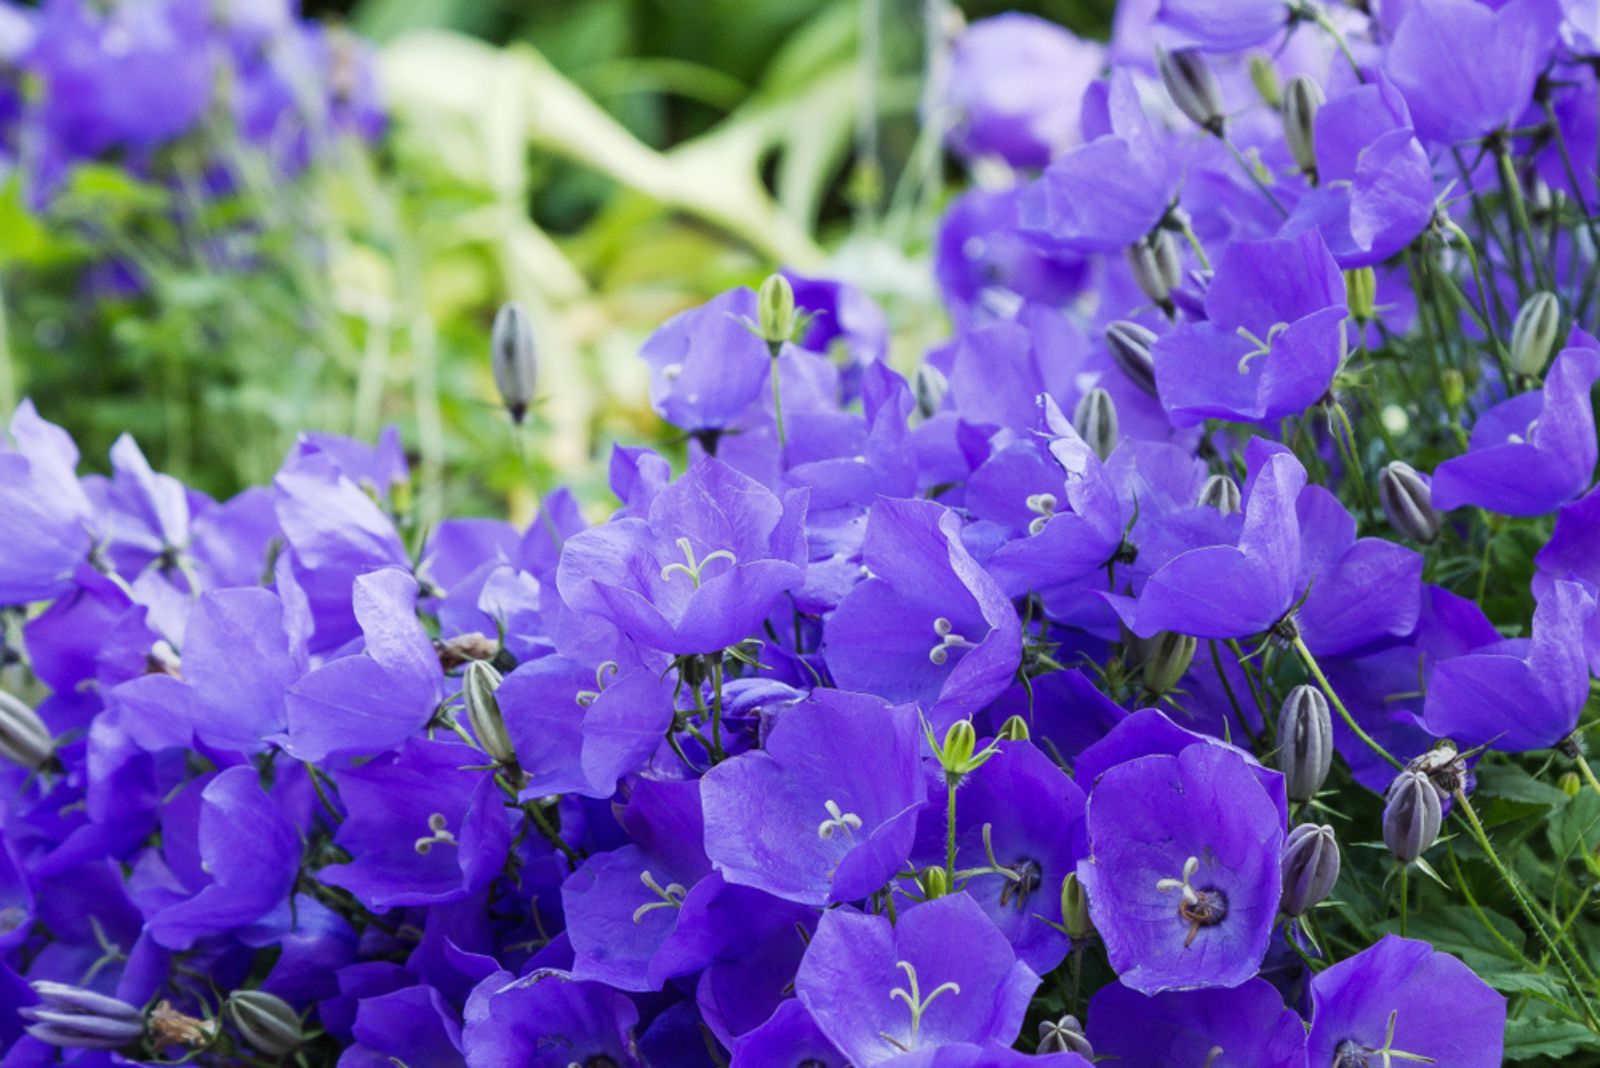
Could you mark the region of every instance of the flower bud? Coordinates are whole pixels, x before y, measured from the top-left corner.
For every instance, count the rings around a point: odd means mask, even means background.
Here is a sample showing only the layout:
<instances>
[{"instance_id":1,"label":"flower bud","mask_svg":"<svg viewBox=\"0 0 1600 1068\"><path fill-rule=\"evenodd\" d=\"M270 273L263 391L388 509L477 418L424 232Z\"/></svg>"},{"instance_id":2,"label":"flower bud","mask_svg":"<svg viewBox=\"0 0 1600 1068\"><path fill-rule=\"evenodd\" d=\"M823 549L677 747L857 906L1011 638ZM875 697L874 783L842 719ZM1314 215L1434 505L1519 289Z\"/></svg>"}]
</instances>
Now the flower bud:
<instances>
[{"instance_id":1,"label":"flower bud","mask_svg":"<svg viewBox=\"0 0 1600 1068\"><path fill-rule=\"evenodd\" d=\"M1114 400L1104 388L1096 387L1086 392L1075 407L1073 418L1073 427L1101 460L1105 460L1120 442L1119 420Z\"/></svg>"},{"instance_id":2,"label":"flower bud","mask_svg":"<svg viewBox=\"0 0 1600 1068\"><path fill-rule=\"evenodd\" d=\"M1224 516L1236 514L1242 511L1242 494L1238 485L1229 475L1217 474L1209 477L1202 487L1197 501L1198 505L1213 507Z\"/></svg>"},{"instance_id":3,"label":"flower bud","mask_svg":"<svg viewBox=\"0 0 1600 1068\"><path fill-rule=\"evenodd\" d=\"M1088 938L1094 930L1090 916L1086 894L1075 872L1063 878L1060 900L1064 926L1070 938L1075 942Z\"/></svg>"},{"instance_id":4,"label":"flower bud","mask_svg":"<svg viewBox=\"0 0 1600 1068\"><path fill-rule=\"evenodd\" d=\"M280 998L261 990L235 991L225 1002L225 1011L247 1045L257 1052L273 1057L283 1057L300 1047L304 1039L302 1024L299 1016L291 1006Z\"/></svg>"},{"instance_id":5,"label":"flower bud","mask_svg":"<svg viewBox=\"0 0 1600 1068\"><path fill-rule=\"evenodd\" d=\"M1282 104L1282 88L1278 73L1270 58L1258 51L1249 58L1249 76L1252 84L1266 106L1276 109Z\"/></svg>"},{"instance_id":6,"label":"flower bud","mask_svg":"<svg viewBox=\"0 0 1600 1068\"><path fill-rule=\"evenodd\" d=\"M1377 282L1375 271L1370 267L1361 267L1345 271L1344 276L1347 293L1347 306L1352 319L1358 323L1370 322L1376 319Z\"/></svg>"},{"instance_id":7,"label":"flower bud","mask_svg":"<svg viewBox=\"0 0 1600 1068\"><path fill-rule=\"evenodd\" d=\"M1452 412L1458 410L1465 401L1466 391L1465 379L1461 371L1455 368L1448 368L1440 373L1440 392L1441 398L1446 408Z\"/></svg>"},{"instance_id":8,"label":"flower bud","mask_svg":"<svg viewBox=\"0 0 1600 1068\"><path fill-rule=\"evenodd\" d=\"M1282 112L1286 140L1292 157L1303 173L1314 176L1317 168L1314 144L1314 126L1316 115L1326 98L1322 87L1311 77L1303 74L1295 76L1289 83L1283 97Z\"/></svg>"},{"instance_id":9,"label":"flower bud","mask_svg":"<svg viewBox=\"0 0 1600 1068\"><path fill-rule=\"evenodd\" d=\"M52 739L48 730L36 712L24 702L10 694L0 690L0 758L31 771L41 768L53 755Z\"/></svg>"},{"instance_id":10,"label":"flower bud","mask_svg":"<svg viewBox=\"0 0 1600 1068\"><path fill-rule=\"evenodd\" d=\"M1143 682L1145 690L1151 694L1159 696L1169 693L1182 678L1189 668L1197 648L1197 642L1194 637L1165 630L1154 639L1153 647L1143 666Z\"/></svg>"},{"instance_id":11,"label":"flower bud","mask_svg":"<svg viewBox=\"0 0 1600 1068\"><path fill-rule=\"evenodd\" d=\"M1403 461L1392 461L1381 470L1378 482L1378 494L1382 508L1392 528L1402 537L1425 544L1430 543L1438 537L1442 524L1442 515L1432 506L1430 485L1419 473Z\"/></svg>"},{"instance_id":12,"label":"flower bud","mask_svg":"<svg viewBox=\"0 0 1600 1068\"><path fill-rule=\"evenodd\" d=\"M958 771L964 768L972 759L976 746L976 732L971 720L963 719L952 724L945 735L941 752L941 761L947 771Z\"/></svg>"},{"instance_id":13,"label":"flower bud","mask_svg":"<svg viewBox=\"0 0 1600 1068\"><path fill-rule=\"evenodd\" d=\"M530 318L524 308L516 301L508 301L499 309L493 325L491 337L491 356L493 377L505 405L515 423L521 424L534 397L537 377L536 351Z\"/></svg>"},{"instance_id":14,"label":"flower bud","mask_svg":"<svg viewBox=\"0 0 1600 1068\"><path fill-rule=\"evenodd\" d=\"M1146 327L1128 320L1117 320L1108 325L1105 331L1104 338L1112 358L1125 375L1144 392L1153 397L1157 396L1152 349L1158 336Z\"/></svg>"},{"instance_id":15,"label":"flower bud","mask_svg":"<svg viewBox=\"0 0 1600 1068\"><path fill-rule=\"evenodd\" d=\"M499 764L513 764L516 758L495 693L502 681L502 675L487 661L475 660L468 664L463 681L462 693L469 720L475 736L486 752Z\"/></svg>"},{"instance_id":16,"label":"flower bud","mask_svg":"<svg viewBox=\"0 0 1600 1068\"><path fill-rule=\"evenodd\" d=\"M125 1002L78 987L42 980L31 983L34 992L41 998L40 1004L17 1009L18 1015L29 1023L27 1033L40 1041L63 1048L113 1050L127 1046L141 1038L144 1032L144 1020L141 1010Z\"/></svg>"},{"instance_id":17,"label":"flower bud","mask_svg":"<svg viewBox=\"0 0 1600 1068\"><path fill-rule=\"evenodd\" d=\"M1280 745L1278 757L1279 767L1284 776L1287 795L1292 801L1305 802L1312 799L1325 782L1331 768L1333 749L1331 717L1327 700L1316 687L1301 684L1292 689L1281 707L1277 729Z\"/></svg>"},{"instance_id":18,"label":"flower bud","mask_svg":"<svg viewBox=\"0 0 1600 1068\"><path fill-rule=\"evenodd\" d=\"M1542 373L1554 352L1560 337L1561 311L1559 300L1553 293L1542 291L1531 295L1519 309L1513 326L1510 349L1510 365L1512 370L1523 376L1536 377Z\"/></svg>"},{"instance_id":19,"label":"flower bud","mask_svg":"<svg viewBox=\"0 0 1600 1068\"><path fill-rule=\"evenodd\" d=\"M1582 781L1576 772L1566 771L1561 774L1557 781L1557 787L1570 797L1575 797L1582 791Z\"/></svg>"},{"instance_id":20,"label":"flower bud","mask_svg":"<svg viewBox=\"0 0 1600 1068\"><path fill-rule=\"evenodd\" d=\"M1181 49L1174 52L1158 52L1158 63L1162 80L1173 102L1184 115L1213 134L1221 136L1225 121L1220 85L1208 62L1200 51L1193 49Z\"/></svg>"},{"instance_id":21,"label":"flower bud","mask_svg":"<svg viewBox=\"0 0 1600 1068\"><path fill-rule=\"evenodd\" d=\"M1085 1035L1082 1025L1075 1016L1067 1015L1056 1021L1042 1021L1039 1026L1039 1041L1036 1053L1042 1055L1056 1053L1074 1053L1091 1060L1094 1055L1093 1047Z\"/></svg>"},{"instance_id":22,"label":"flower bud","mask_svg":"<svg viewBox=\"0 0 1600 1068\"><path fill-rule=\"evenodd\" d=\"M1170 232L1160 231L1130 245L1127 251L1128 262L1136 283L1147 298L1165 311L1173 309L1172 292L1182 283L1182 262L1176 240Z\"/></svg>"},{"instance_id":23,"label":"flower bud","mask_svg":"<svg viewBox=\"0 0 1600 1068\"><path fill-rule=\"evenodd\" d=\"M946 896L950 891L949 880L946 872L942 867L934 866L929 866L917 875L917 882L925 897L930 900Z\"/></svg>"},{"instance_id":24,"label":"flower bud","mask_svg":"<svg viewBox=\"0 0 1600 1068\"><path fill-rule=\"evenodd\" d=\"M997 740L1029 742L1031 735L1030 729L1025 719L1019 715L1012 715L1002 725L997 736Z\"/></svg>"},{"instance_id":25,"label":"flower bud","mask_svg":"<svg viewBox=\"0 0 1600 1068\"><path fill-rule=\"evenodd\" d=\"M931 417L940 410L949 388L948 379L939 369L927 363L922 363L917 368L913 378L913 389L919 413L925 419Z\"/></svg>"},{"instance_id":26,"label":"flower bud","mask_svg":"<svg viewBox=\"0 0 1600 1068\"><path fill-rule=\"evenodd\" d=\"M1383 816L1383 838L1392 855L1403 863L1410 863L1420 858L1438 837L1442 820L1440 798L1425 773L1407 770L1399 773L1388 789Z\"/></svg>"},{"instance_id":27,"label":"flower bud","mask_svg":"<svg viewBox=\"0 0 1600 1068\"><path fill-rule=\"evenodd\" d=\"M1299 917L1328 897L1337 881L1341 865L1340 852L1332 826L1305 823L1298 826L1288 835L1281 858L1282 890L1280 909L1286 916Z\"/></svg>"},{"instance_id":28,"label":"flower bud","mask_svg":"<svg viewBox=\"0 0 1600 1068\"><path fill-rule=\"evenodd\" d=\"M772 274L764 280L758 291L758 327L760 335L768 344L774 357L783 343L793 340L796 327L796 304L794 292L790 282L783 274Z\"/></svg>"}]
</instances>

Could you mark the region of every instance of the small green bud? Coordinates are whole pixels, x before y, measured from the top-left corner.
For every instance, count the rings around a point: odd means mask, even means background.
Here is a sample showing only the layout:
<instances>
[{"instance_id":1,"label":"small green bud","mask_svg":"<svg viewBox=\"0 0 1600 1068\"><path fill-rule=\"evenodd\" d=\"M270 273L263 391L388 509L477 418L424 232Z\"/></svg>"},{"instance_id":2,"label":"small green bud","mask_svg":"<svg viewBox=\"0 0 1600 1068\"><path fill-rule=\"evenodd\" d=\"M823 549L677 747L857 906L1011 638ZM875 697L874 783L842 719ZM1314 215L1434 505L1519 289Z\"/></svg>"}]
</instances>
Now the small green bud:
<instances>
[{"instance_id":1,"label":"small green bud","mask_svg":"<svg viewBox=\"0 0 1600 1068\"><path fill-rule=\"evenodd\" d=\"M1557 786L1570 797L1575 797L1582 791L1582 780L1576 772L1568 771L1561 774L1557 782Z\"/></svg>"},{"instance_id":2,"label":"small green bud","mask_svg":"<svg viewBox=\"0 0 1600 1068\"><path fill-rule=\"evenodd\" d=\"M1543 291L1531 295L1518 311L1513 327L1510 348L1510 364L1513 371L1526 377L1536 377L1542 373L1554 352L1560 338L1561 312L1559 300L1553 293Z\"/></svg>"},{"instance_id":3,"label":"small green bud","mask_svg":"<svg viewBox=\"0 0 1600 1068\"><path fill-rule=\"evenodd\" d=\"M782 344L793 340L796 330L796 305L794 291L788 279L781 274L772 274L762 283L758 292L759 335L771 346L774 357Z\"/></svg>"},{"instance_id":4,"label":"small green bud","mask_svg":"<svg viewBox=\"0 0 1600 1068\"><path fill-rule=\"evenodd\" d=\"M1013 715L1002 724L998 736L999 740L1024 742L1030 740L1031 733L1026 721L1020 715Z\"/></svg>"},{"instance_id":5,"label":"small green bud","mask_svg":"<svg viewBox=\"0 0 1600 1068\"><path fill-rule=\"evenodd\" d=\"M1269 56L1263 53L1257 52L1251 55L1249 62L1249 74L1252 85L1267 106L1276 109L1280 107L1282 102L1282 88L1278 73Z\"/></svg>"},{"instance_id":6,"label":"small green bud","mask_svg":"<svg viewBox=\"0 0 1600 1068\"><path fill-rule=\"evenodd\" d=\"M931 866L924 869L917 877L918 884L926 898L930 900L945 896L951 891L947 874L943 867Z\"/></svg>"},{"instance_id":7,"label":"small green bud","mask_svg":"<svg viewBox=\"0 0 1600 1068\"><path fill-rule=\"evenodd\" d=\"M1459 409L1464 402L1466 394L1465 380L1461 372L1453 368L1447 368L1440 374L1440 387L1442 399L1447 408L1452 411Z\"/></svg>"},{"instance_id":8,"label":"small green bud","mask_svg":"<svg viewBox=\"0 0 1600 1068\"><path fill-rule=\"evenodd\" d=\"M1347 304L1351 317L1358 323L1372 322L1376 317L1376 272L1369 266L1344 271L1347 293Z\"/></svg>"},{"instance_id":9,"label":"small green bud","mask_svg":"<svg viewBox=\"0 0 1600 1068\"><path fill-rule=\"evenodd\" d=\"M232 993L225 1003L225 1012L248 1047L259 1053L274 1057L286 1056L299 1048L305 1038L301 1021L294 1009L282 999L260 990L245 990Z\"/></svg>"},{"instance_id":10,"label":"small green bud","mask_svg":"<svg viewBox=\"0 0 1600 1068\"><path fill-rule=\"evenodd\" d=\"M0 758L30 771L40 769L53 755L53 742L48 729L34 710L24 702L8 693L0 690Z\"/></svg>"},{"instance_id":11,"label":"small green bud","mask_svg":"<svg viewBox=\"0 0 1600 1068\"><path fill-rule=\"evenodd\" d=\"M1151 694L1159 696L1169 693L1178 683L1187 671L1196 652L1197 642L1193 636L1166 631L1156 637L1144 665L1143 672L1144 688Z\"/></svg>"},{"instance_id":12,"label":"small green bud","mask_svg":"<svg viewBox=\"0 0 1600 1068\"><path fill-rule=\"evenodd\" d=\"M475 660L468 664L464 675L462 691L468 718L478 742L497 763L510 765L515 762L516 756L495 694L502 681L500 673L487 661Z\"/></svg>"},{"instance_id":13,"label":"small green bud","mask_svg":"<svg viewBox=\"0 0 1600 1068\"><path fill-rule=\"evenodd\" d=\"M1286 140L1292 157L1302 173L1315 177L1317 165L1314 143L1314 128L1316 115L1326 98L1323 89L1314 79L1304 74L1295 76L1290 82L1282 102L1282 114Z\"/></svg>"},{"instance_id":14,"label":"small green bud","mask_svg":"<svg viewBox=\"0 0 1600 1068\"><path fill-rule=\"evenodd\" d=\"M499 310L494 321L491 337L491 367L494 379L503 401L514 422L521 424L534 397L537 379L537 367L535 345L530 318L521 304L509 300Z\"/></svg>"},{"instance_id":15,"label":"small green bud","mask_svg":"<svg viewBox=\"0 0 1600 1068\"><path fill-rule=\"evenodd\" d=\"M946 733L941 751L941 762L946 771L960 773L964 773L972 759L976 748L976 732L971 721L964 718L951 725Z\"/></svg>"},{"instance_id":16,"label":"small green bud","mask_svg":"<svg viewBox=\"0 0 1600 1068\"><path fill-rule=\"evenodd\" d=\"M1076 874L1072 873L1065 877L1062 884L1060 901L1064 926L1070 938L1075 942L1088 938L1094 931L1090 916L1086 894Z\"/></svg>"}]
</instances>

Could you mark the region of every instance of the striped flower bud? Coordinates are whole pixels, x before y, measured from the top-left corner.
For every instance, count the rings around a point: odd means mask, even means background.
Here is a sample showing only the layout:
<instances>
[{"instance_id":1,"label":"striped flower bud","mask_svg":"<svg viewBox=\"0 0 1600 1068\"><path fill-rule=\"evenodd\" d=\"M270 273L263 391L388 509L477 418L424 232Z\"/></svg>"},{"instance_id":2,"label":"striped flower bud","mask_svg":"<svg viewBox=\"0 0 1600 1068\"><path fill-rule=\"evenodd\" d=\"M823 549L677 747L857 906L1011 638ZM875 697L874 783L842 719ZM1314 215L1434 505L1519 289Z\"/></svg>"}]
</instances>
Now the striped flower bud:
<instances>
[{"instance_id":1,"label":"striped flower bud","mask_svg":"<svg viewBox=\"0 0 1600 1068\"><path fill-rule=\"evenodd\" d=\"M1442 814L1439 796L1426 774L1416 771L1407 770L1400 772L1387 790L1382 826L1384 841L1393 856L1403 863L1410 863L1420 858L1436 841L1441 828Z\"/></svg>"},{"instance_id":2,"label":"striped flower bud","mask_svg":"<svg viewBox=\"0 0 1600 1068\"><path fill-rule=\"evenodd\" d=\"M1117 320L1107 326L1104 337L1108 349L1115 363L1130 380L1143 391L1154 398L1157 394L1152 349L1158 336L1146 327L1128 320Z\"/></svg>"},{"instance_id":3,"label":"striped flower bud","mask_svg":"<svg viewBox=\"0 0 1600 1068\"><path fill-rule=\"evenodd\" d=\"M913 390L919 414L925 419L931 417L940 410L949 388L948 379L939 369L924 362L918 366L912 380Z\"/></svg>"},{"instance_id":4,"label":"striped flower bud","mask_svg":"<svg viewBox=\"0 0 1600 1068\"><path fill-rule=\"evenodd\" d=\"M144 1034L144 1019L140 1009L123 1001L74 986L42 980L33 982L32 987L41 1000L39 1004L18 1009L17 1014L28 1023L27 1033L40 1041L62 1048L113 1050L127 1046L139 1040Z\"/></svg>"},{"instance_id":5,"label":"striped flower bud","mask_svg":"<svg viewBox=\"0 0 1600 1068\"><path fill-rule=\"evenodd\" d=\"M1060 903L1063 919L1063 924L1070 938L1075 942L1088 938L1094 931L1088 905L1086 893L1076 873L1067 875L1063 880L1060 897Z\"/></svg>"},{"instance_id":6,"label":"striped flower bud","mask_svg":"<svg viewBox=\"0 0 1600 1068\"><path fill-rule=\"evenodd\" d=\"M1315 177L1317 166L1314 144L1314 127L1316 115L1326 98L1322 87L1311 77L1303 74L1295 76L1289 83L1283 96L1282 113L1286 140L1292 157L1302 173Z\"/></svg>"},{"instance_id":7,"label":"striped flower bud","mask_svg":"<svg viewBox=\"0 0 1600 1068\"><path fill-rule=\"evenodd\" d=\"M1074 410L1073 427L1101 460L1106 459L1120 442L1119 418L1113 398L1104 388L1096 387L1086 392L1080 399Z\"/></svg>"},{"instance_id":8,"label":"striped flower bud","mask_svg":"<svg viewBox=\"0 0 1600 1068\"><path fill-rule=\"evenodd\" d=\"M1039 1041L1036 1053L1042 1055L1056 1053L1075 1053L1082 1057L1092 1059L1094 1055L1093 1047L1087 1038L1080 1022L1075 1016L1067 1015L1055 1021L1042 1021L1039 1026Z\"/></svg>"},{"instance_id":9,"label":"striped flower bud","mask_svg":"<svg viewBox=\"0 0 1600 1068\"><path fill-rule=\"evenodd\" d=\"M1288 797L1297 802L1310 801L1326 780L1331 768L1333 749L1331 718L1327 700L1316 687L1301 684L1291 690L1280 709L1278 725L1279 749L1279 770L1283 773Z\"/></svg>"},{"instance_id":10,"label":"striped flower bud","mask_svg":"<svg viewBox=\"0 0 1600 1068\"><path fill-rule=\"evenodd\" d=\"M13 695L0 690L0 758L30 771L40 769L53 755L52 738L44 723L33 709Z\"/></svg>"},{"instance_id":11,"label":"striped flower bud","mask_svg":"<svg viewBox=\"0 0 1600 1068\"><path fill-rule=\"evenodd\" d=\"M1198 641L1192 636L1167 631L1157 635L1143 668L1143 684L1147 692L1159 696L1168 693L1175 687L1188 670L1196 651Z\"/></svg>"},{"instance_id":12,"label":"striped flower bud","mask_svg":"<svg viewBox=\"0 0 1600 1068\"><path fill-rule=\"evenodd\" d=\"M784 343L793 340L796 332L796 299L791 283L784 275L775 273L765 278L758 291L758 332L766 343L775 357Z\"/></svg>"},{"instance_id":13,"label":"striped flower bud","mask_svg":"<svg viewBox=\"0 0 1600 1068\"><path fill-rule=\"evenodd\" d=\"M1513 371L1526 377L1536 377L1542 373L1554 352L1560 338L1561 310L1559 300L1553 293L1542 291L1531 295L1519 309L1513 327L1510 350L1510 364Z\"/></svg>"},{"instance_id":14,"label":"striped flower bud","mask_svg":"<svg viewBox=\"0 0 1600 1068\"><path fill-rule=\"evenodd\" d=\"M495 694L503 679L500 673L486 661L476 660L467 665L463 681L462 693L470 724L479 744L499 764L512 764L517 759Z\"/></svg>"},{"instance_id":15,"label":"striped flower bud","mask_svg":"<svg viewBox=\"0 0 1600 1068\"><path fill-rule=\"evenodd\" d=\"M1242 494L1238 485L1229 475L1217 474L1209 477L1202 487L1197 500L1198 505L1212 507L1225 516L1239 513L1242 509Z\"/></svg>"},{"instance_id":16,"label":"striped flower bud","mask_svg":"<svg viewBox=\"0 0 1600 1068\"><path fill-rule=\"evenodd\" d=\"M1425 544L1432 543L1438 536L1442 526L1442 516L1432 505L1430 484L1409 465L1402 461L1392 461L1381 470L1378 482L1378 494L1382 508L1392 528L1402 537Z\"/></svg>"},{"instance_id":17,"label":"striped flower bud","mask_svg":"<svg viewBox=\"0 0 1600 1068\"><path fill-rule=\"evenodd\" d=\"M1203 53L1193 48L1158 53L1158 64L1163 82L1171 99L1181 112L1197 124L1219 137L1226 125L1220 85Z\"/></svg>"},{"instance_id":18,"label":"striped flower bud","mask_svg":"<svg viewBox=\"0 0 1600 1068\"><path fill-rule=\"evenodd\" d=\"M225 1004L226 1014L248 1046L257 1052L273 1057L283 1057L298 1049L305 1039L300 1017L290 1005L278 997L261 990L234 991Z\"/></svg>"},{"instance_id":19,"label":"striped flower bud","mask_svg":"<svg viewBox=\"0 0 1600 1068\"><path fill-rule=\"evenodd\" d=\"M531 321L525 309L516 301L509 301L500 308L494 322L491 337L491 356L493 377L504 403L514 422L521 424L534 397L537 377L537 364Z\"/></svg>"},{"instance_id":20,"label":"striped flower bud","mask_svg":"<svg viewBox=\"0 0 1600 1068\"><path fill-rule=\"evenodd\" d=\"M1284 846L1281 861L1282 884L1283 888L1280 909L1286 916L1299 917L1330 895L1339 875L1342 860L1332 826L1305 823L1298 826L1290 833Z\"/></svg>"},{"instance_id":21,"label":"striped flower bud","mask_svg":"<svg viewBox=\"0 0 1600 1068\"><path fill-rule=\"evenodd\" d=\"M1170 314L1174 307L1172 293L1182 282L1182 261L1176 240L1170 232L1161 230L1129 246L1127 252L1129 266L1139 288L1150 301Z\"/></svg>"}]
</instances>

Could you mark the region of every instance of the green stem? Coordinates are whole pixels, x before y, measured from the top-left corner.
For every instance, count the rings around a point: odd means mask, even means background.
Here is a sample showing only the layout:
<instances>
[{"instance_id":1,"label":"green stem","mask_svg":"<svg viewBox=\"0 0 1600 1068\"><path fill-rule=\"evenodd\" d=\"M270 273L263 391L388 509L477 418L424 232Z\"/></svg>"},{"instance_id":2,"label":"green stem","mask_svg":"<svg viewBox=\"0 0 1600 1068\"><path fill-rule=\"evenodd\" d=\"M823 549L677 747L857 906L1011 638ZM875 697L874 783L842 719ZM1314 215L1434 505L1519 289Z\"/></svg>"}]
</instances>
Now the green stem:
<instances>
[{"instance_id":1,"label":"green stem","mask_svg":"<svg viewBox=\"0 0 1600 1068\"><path fill-rule=\"evenodd\" d=\"M1407 937L1408 901L1408 881L1409 865L1405 864L1400 867L1400 903L1399 908L1400 930L1400 937Z\"/></svg>"},{"instance_id":2,"label":"green stem","mask_svg":"<svg viewBox=\"0 0 1600 1068\"><path fill-rule=\"evenodd\" d=\"M1578 752L1573 758L1578 768L1580 774L1591 790L1600 796L1600 783L1586 757L1582 752Z\"/></svg>"},{"instance_id":3,"label":"green stem","mask_svg":"<svg viewBox=\"0 0 1600 1068\"><path fill-rule=\"evenodd\" d=\"M769 342L769 348L771 352L770 376L778 442L780 447L780 460L783 451L786 447L786 435L780 396L780 375L778 357L781 350L781 342Z\"/></svg>"},{"instance_id":4,"label":"green stem","mask_svg":"<svg viewBox=\"0 0 1600 1068\"><path fill-rule=\"evenodd\" d=\"M946 867L947 885L952 893L955 889L956 851L956 782L950 781L947 785L947 842Z\"/></svg>"},{"instance_id":5,"label":"green stem","mask_svg":"<svg viewBox=\"0 0 1600 1068\"><path fill-rule=\"evenodd\" d=\"M1289 213L1257 171L1227 136L1219 136L1219 138L1245 173L1281 216L1287 218Z\"/></svg>"},{"instance_id":6,"label":"green stem","mask_svg":"<svg viewBox=\"0 0 1600 1068\"><path fill-rule=\"evenodd\" d=\"M523 810L543 837L564 855L571 869L576 871L580 858L578 853L560 836L559 832L539 806L536 801L529 801L522 804Z\"/></svg>"},{"instance_id":7,"label":"green stem","mask_svg":"<svg viewBox=\"0 0 1600 1068\"><path fill-rule=\"evenodd\" d=\"M1404 765L1368 734L1357 722L1332 687L1302 637L1297 634L1293 640L1293 646L1306 668L1347 726L1360 740L1397 770L1403 769Z\"/></svg>"},{"instance_id":8,"label":"green stem","mask_svg":"<svg viewBox=\"0 0 1600 1068\"><path fill-rule=\"evenodd\" d=\"M1497 143L1494 150L1498 166L1499 176L1503 191L1509 200L1513 219L1517 230L1527 244L1535 281L1540 287L1549 288L1521 186L1515 170L1515 166L1508 147L1502 143ZM1522 279L1518 278L1520 296Z\"/></svg>"},{"instance_id":9,"label":"green stem","mask_svg":"<svg viewBox=\"0 0 1600 1068\"><path fill-rule=\"evenodd\" d=\"M1190 222L1187 218L1183 218L1180 229L1182 235L1193 251L1202 270L1208 271L1212 270L1210 261L1198 237L1195 233Z\"/></svg>"}]
</instances>

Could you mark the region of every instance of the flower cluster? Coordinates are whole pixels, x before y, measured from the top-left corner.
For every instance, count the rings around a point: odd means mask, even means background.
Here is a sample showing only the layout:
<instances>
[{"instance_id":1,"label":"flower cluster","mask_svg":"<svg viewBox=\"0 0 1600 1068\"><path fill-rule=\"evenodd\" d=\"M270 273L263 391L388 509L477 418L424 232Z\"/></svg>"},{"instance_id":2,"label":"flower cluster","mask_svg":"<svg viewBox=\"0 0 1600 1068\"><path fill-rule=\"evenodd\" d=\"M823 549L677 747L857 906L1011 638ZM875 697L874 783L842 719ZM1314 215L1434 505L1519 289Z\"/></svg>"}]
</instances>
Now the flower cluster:
<instances>
[{"instance_id":1,"label":"flower cluster","mask_svg":"<svg viewBox=\"0 0 1600 1068\"><path fill-rule=\"evenodd\" d=\"M903 376L882 313L854 286L784 273L676 315L644 343L654 409L682 433L683 466L647 447L612 451L613 514L593 525L568 490L550 492L525 531L489 518L417 524L401 445L304 434L268 486L218 502L154 470L130 438L112 448L109 476L80 475L74 442L24 402L0 451L0 1004L0 1064L273 1063L548 1068L1089 1065L1281 1068L1500 1064L1509 1007L1545 1035L1534 1055L1595 1048L1588 892L1529 890L1536 867L1502 861L1503 828L1542 812L1580 812L1581 718L1600 655L1594 336L1597 88L1592 4L1442 0L1328 9L1311 0L1130 1L1105 48L1015 15L971 26L956 44L936 121L979 179L942 220L936 264L954 335ZM493 376L515 421L538 399L527 313L509 306L494 329ZM1482 978L1435 942L1481 921L1513 963ZM1590 827L1549 829L1558 864L1594 856ZM1480 817L1484 781L1503 783L1507 805ZM1489 914L1470 888L1487 886L1514 914ZM1558 759L1576 771L1557 788L1537 778ZM1529 773L1514 754L1556 749Z\"/></svg>"}]
</instances>

